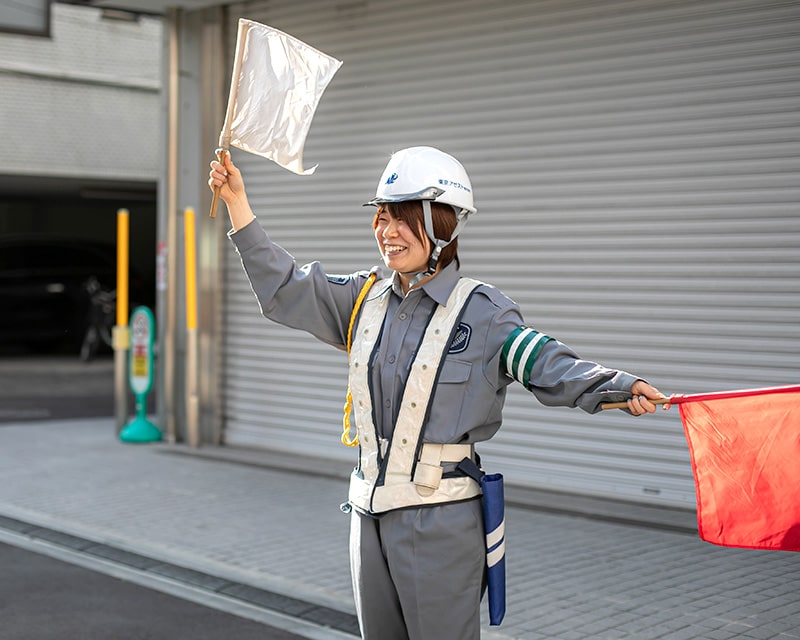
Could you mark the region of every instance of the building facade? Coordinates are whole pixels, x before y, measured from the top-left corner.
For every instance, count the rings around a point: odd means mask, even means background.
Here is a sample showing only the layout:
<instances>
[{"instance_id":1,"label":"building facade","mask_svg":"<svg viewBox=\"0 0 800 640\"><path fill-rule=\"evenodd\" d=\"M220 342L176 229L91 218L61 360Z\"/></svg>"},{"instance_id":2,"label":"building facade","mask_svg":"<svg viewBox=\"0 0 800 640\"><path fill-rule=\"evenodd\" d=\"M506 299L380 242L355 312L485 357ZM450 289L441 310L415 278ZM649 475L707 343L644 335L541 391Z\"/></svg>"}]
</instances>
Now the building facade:
<instances>
[{"instance_id":1,"label":"building facade","mask_svg":"<svg viewBox=\"0 0 800 640\"><path fill-rule=\"evenodd\" d=\"M478 211L460 238L463 273L493 283L519 303L530 325L571 345L584 357L640 374L669 394L797 383L800 368L800 3L754 0L595 2L589 0L485 2L270 0L215 6L208 3L163 3L168 25L166 186L160 220L178 220L168 236L176 250L169 287L174 304L164 344L169 391L165 416L175 437L182 437L183 334L181 330L180 213L186 205L206 212L211 197L204 184L223 118L238 18L245 17L283 30L344 62L322 99L305 145L305 164L320 164L313 177L294 176L259 157L234 150L260 224L301 263L319 259L330 273L346 273L378 263L368 212L360 206L373 195L381 171L393 150L419 144L438 146L462 160L472 178ZM262 319L220 218L200 224L201 426L203 441L344 460L355 456L338 442L346 381L345 354ZM544 408L520 388L509 393L504 425L492 442L479 449L486 466L517 486L692 509L694 493L686 441L676 411L635 420L618 411L589 416L573 410Z\"/></svg>"},{"instance_id":2,"label":"building facade","mask_svg":"<svg viewBox=\"0 0 800 640\"><path fill-rule=\"evenodd\" d=\"M131 211L132 262L145 277L152 281L155 271L156 192L161 173L159 155L163 133L161 111L162 49L162 17L155 15L105 11L97 7L52 3L44 16L49 26L39 37L26 32L0 31L0 115L3 125L5 153L0 154L0 234L32 234L114 243L117 208L126 207ZM5 10L34 11L37 3L14 3L6 9L0 9L0 24L5 24Z\"/></svg>"}]
</instances>

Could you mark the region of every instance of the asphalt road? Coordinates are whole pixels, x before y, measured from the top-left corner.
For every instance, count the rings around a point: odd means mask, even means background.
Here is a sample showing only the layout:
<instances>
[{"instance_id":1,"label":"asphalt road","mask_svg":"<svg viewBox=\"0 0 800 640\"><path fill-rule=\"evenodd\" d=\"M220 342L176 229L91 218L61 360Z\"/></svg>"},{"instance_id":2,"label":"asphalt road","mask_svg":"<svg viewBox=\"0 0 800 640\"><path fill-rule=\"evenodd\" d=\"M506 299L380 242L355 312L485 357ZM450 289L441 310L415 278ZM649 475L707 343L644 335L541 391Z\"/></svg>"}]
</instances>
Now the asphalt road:
<instances>
[{"instance_id":1,"label":"asphalt road","mask_svg":"<svg viewBox=\"0 0 800 640\"><path fill-rule=\"evenodd\" d=\"M0 636L5 640L184 640L304 640L300 636L263 624L210 608L27 550L0 543Z\"/></svg>"},{"instance_id":2,"label":"asphalt road","mask_svg":"<svg viewBox=\"0 0 800 640\"><path fill-rule=\"evenodd\" d=\"M12 351L7 348L0 351L0 423L39 420L103 417L114 415L114 368L113 355L104 354L89 362L84 362L75 354L56 354L40 355ZM128 406L131 416L135 415L135 404L133 396L129 395ZM154 391L148 397L148 411L152 411L154 402Z\"/></svg>"}]
</instances>

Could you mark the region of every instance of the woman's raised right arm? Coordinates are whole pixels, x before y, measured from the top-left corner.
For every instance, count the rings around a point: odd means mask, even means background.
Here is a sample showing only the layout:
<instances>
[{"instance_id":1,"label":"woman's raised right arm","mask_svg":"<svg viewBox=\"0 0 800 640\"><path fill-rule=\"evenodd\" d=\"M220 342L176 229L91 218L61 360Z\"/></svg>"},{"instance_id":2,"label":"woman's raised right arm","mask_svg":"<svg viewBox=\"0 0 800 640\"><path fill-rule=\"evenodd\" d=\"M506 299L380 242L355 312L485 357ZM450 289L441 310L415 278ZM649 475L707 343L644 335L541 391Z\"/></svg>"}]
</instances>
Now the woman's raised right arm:
<instances>
[{"instance_id":1,"label":"woman's raised right arm","mask_svg":"<svg viewBox=\"0 0 800 640\"><path fill-rule=\"evenodd\" d=\"M343 276L328 276L317 261L299 268L291 254L270 240L265 231L258 223L248 201L241 173L226 153L223 164L212 161L208 183L211 188L220 187L220 196L227 205L233 230L229 236L241 258L244 269L264 316L283 325L306 331L324 342L342 348L345 344L349 321L355 300L369 273L364 272Z\"/></svg>"}]
</instances>

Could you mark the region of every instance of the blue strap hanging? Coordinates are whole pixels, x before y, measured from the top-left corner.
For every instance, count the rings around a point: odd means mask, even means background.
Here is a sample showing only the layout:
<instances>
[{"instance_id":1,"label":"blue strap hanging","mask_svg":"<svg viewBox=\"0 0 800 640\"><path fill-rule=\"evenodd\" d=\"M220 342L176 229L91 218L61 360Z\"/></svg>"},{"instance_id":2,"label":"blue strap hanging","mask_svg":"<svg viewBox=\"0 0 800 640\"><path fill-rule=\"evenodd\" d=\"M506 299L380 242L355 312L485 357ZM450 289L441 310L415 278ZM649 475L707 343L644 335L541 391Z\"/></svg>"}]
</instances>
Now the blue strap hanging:
<instances>
[{"instance_id":1,"label":"blue strap hanging","mask_svg":"<svg viewBox=\"0 0 800 640\"><path fill-rule=\"evenodd\" d=\"M503 479L502 474L484 474L480 482L483 493L482 504L487 546L487 572L489 612L491 625L499 625L502 621L505 614L506 596L504 498Z\"/></svg>"},{"instance_id":2,"label":"blue strap hanging","mask_svg":"<svg viewBox=\"0 0 800 640\"><path fill-rule=\"evenodd\" d=\"M490 625L495 626L500 625L504 617L506 608L505 538L503 474L485 474L472 459L466 458L460 462L457 468L479 482L482 490L482 507L486 539L487 561L487 585Z\"/></svg>"}]
</instances>

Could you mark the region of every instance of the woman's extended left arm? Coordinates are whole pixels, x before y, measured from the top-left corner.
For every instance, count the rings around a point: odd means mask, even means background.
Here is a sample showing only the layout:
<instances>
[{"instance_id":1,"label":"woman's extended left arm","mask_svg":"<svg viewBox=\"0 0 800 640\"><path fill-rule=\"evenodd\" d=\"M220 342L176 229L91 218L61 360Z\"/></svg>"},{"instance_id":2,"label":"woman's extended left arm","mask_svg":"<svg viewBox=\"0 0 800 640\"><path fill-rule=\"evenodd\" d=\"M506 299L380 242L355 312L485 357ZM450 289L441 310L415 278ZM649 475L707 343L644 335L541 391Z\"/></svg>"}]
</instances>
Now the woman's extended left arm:
<instances>
[{"instance_id":1,"label":"woman's extended left arm","mask_svg":"<svg viewBox=\"0 0 800 640\"><path fill-rule=\"evenodd\" d=\"M584 360L566 345L534 329L521 325L510 333L503 346L501 360L507 375L521 383L545 405L578 407L590 413L600 412L602 403L627 401L627 409L633 415L655 412L657 405L650 401L665 397L659 390L642 379L627 372L608 368L595 362Z\"/></svg>"}]
</instances>

